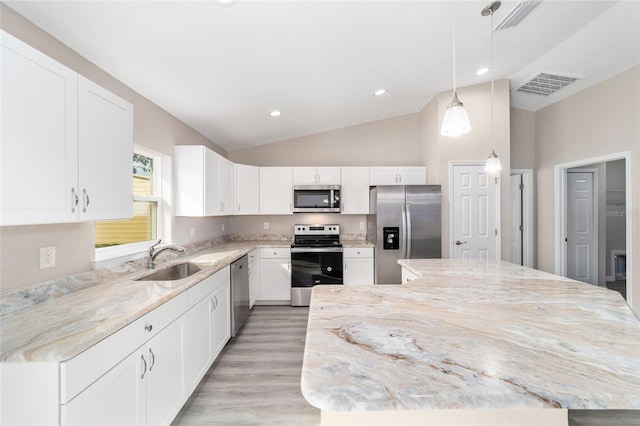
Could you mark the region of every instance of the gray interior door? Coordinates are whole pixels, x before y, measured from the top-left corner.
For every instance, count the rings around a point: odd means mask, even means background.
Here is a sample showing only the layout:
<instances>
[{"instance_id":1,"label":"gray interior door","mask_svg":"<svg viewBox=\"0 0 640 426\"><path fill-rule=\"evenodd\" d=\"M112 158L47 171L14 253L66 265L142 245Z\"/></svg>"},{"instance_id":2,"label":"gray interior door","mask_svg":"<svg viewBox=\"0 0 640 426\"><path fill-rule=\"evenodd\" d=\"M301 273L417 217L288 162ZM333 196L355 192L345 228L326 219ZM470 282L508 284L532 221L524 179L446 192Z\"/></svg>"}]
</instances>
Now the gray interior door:
<instances>
[{"instance_id":1,"label":"gray interior door","mask_svg":"<svg viewBox=\"0 0 640 426\"><path fill-rule=\"evenodd\" d=\"M597 284L597 254L595 220L594 176L594 172L577 172L567 171L567 277L592 284Z\"/></svg>"}]
</instances>

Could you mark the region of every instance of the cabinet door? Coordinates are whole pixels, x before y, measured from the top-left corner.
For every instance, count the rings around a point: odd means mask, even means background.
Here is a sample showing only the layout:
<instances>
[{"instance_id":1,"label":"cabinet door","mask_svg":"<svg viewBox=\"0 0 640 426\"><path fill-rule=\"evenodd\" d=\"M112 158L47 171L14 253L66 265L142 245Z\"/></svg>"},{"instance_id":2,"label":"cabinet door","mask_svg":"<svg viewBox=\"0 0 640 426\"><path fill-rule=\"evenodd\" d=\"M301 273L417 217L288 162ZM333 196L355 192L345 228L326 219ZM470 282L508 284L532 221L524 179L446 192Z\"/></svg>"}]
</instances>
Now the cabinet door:
<instances>
[{"instance_id":1,"label":"cabinet door","mask_svg":"<svg viewBox=\"0 0 640 426\"><path fill-rule=\"evenodd\" d=\"M319 167L316 171L317 174L316 183L322 185L341 185L341 169L337 167Z\"/></svg>"},{"instance_id":2,"label":"cabinet door","mask_svg":"<svg viewBox=\"0 0 640 426\"><path fill-rule=\"evenodd\" d=\"M68 403L61 406L61 425L146 425L146 380L147 367L143 349L139 349L130 355Z\"/></svg>"},{"instance_id":3,"label":"cabinet door","mask_svg":"<svg viewBox=\"0 0 640 426\"><path fill-rule=\"evenodd\" d=\"M214 361L231 337L230 322L230 282L228 279L224 284L218 287L212 294L212 307L213 305L212 319L213 323L212 328L212 353Z\"/></svg>"},{"instance_id":4,"label":"cabinet door","mask_svg":"<svg viewBox=\"0 0 640 426\"><path fill-rule=\"evenodd\" d=\"M186 349L185 353L186 357L187 393L190 394L196 387L207 371L213 361L212 352L212 315L213 305L211 293L194 306L187 313L187 326Z\"/></svg>"},{"instance_id":5,"label":"cabinet door","mask_svg":"<svg viewBox=\"0 0 640 426\"><path fill-rule=\"evenodd\" d=\"M293 177L293 185L312 185L317 184L317 169L314 167L295 167L292 169Z\"/></svg>"},{"instance_id":6,"label":"cabinet door","mask_svg":"<svg viewBox=\"0 0 640 426\"><path fill-rule=\"evenodd\" d=\"M292 209L293 188L292 181L292 169L289 167L264 167L260 169L260 214L292 214Z\"/></svg>"},{"instance_id":7,"label":"cabinet door","mask_svg":"<svg viewBox=\"0 0 640 426\"><path fill-rule=\"evenodd\" d=\"M221 201L218 184L220 171L220 164L218 154L211 150L204 148L204 216L210 216L219 215L221 212Z\"/></svg>"},{"instance_id":8,"label":"cabinet door","mask_svg":"<svg viewBox=\"0 0 640 426\"><path fill-rule=\"evenodd\" d=\"M421 167L402 167L398 168L398 172L400 184L405 185L425 185L427 180L426 171L426 167Z\"/></svg>"},{"instance_id":9,"label":"cabinet door","mask_svg":"<svg viewBox=\"0 0 640 426\"><path fill-rule=\"evenodd\" d=\"M341 200L342 204L341 209L341 214L369 214L369 168L365 167L355 167L351 168L342 168L341 173Z\"/></svg>"},{"instance_id":10,"label":"cabinet door","mask_svg":"<svg viewBox=\"0 0 640 426\"><path fill-rule=\"evenodd\" d=\"M178 146L174 147L175 165L175 216L204 216L204 193L205 177L204 173L205 167L205 147L201 146Z\"/></svg>"},{"instance_id":11,"label":"cabinet door","mask_svg":"<svg viewBox=\"0 0 640 426\"><path fill-rule=\"evenodd\" d=\"M373 276L374 267L373 262L373 258L344 258L344 284L352 286L365 285L373 285L374 281Z\"/></svg>"},{"instance_id":12,"label":"cabinet door","mask_svg":"<svg viewBox=\"0 0 640 426\"><path fill-rule=\"evenodd\" d=\"M260 300L265 300L290 301L291 297L290 259L274 258L276 259L267 259L261 258L260 263Z\"/></svg>"},{"instance_id":13,"label":"cabinet door","mask_svg":"<svg viewBox=\"0 0 640 426\"><path fill-rule=\"evenodd\" d=\"M77 221L78 215L75 200L78 193L77 158L77 73L60 64L10 35L2 31L1 72L1 101L2 121L0 141L1 225L9 225L70 222ZM131 177L130 167L128 173Z\"/></svg>"},{"instance_id":14,"label":"cabinet door","mask_svg":"<svg viewBox=\"0 0 640 426\"><path fill-rule=\"evenodd\" d=\"M401 184L397 181L399 180L396 167L370 167L370 185L396 185Z\"/></svg>"},{"instance_id":15,"label":"cabinet door","mask_svg":"<svg viewBox=\"0 0 640 426\"><path fill-rule=\"evenodd\" d=\"M253 306L259 294L259 268L260 262L257 260L258 256L258 250L254 250L249 253L249 271L250 293L250 307L254 307Z\"/></svg>"},{"instance_id":16,"label":"cabinet door","mask_svg":"<svg viewBox=\"0 0 640 426\"><path fill-rule=\"evenodd\" d=\"M85 78L79 75L78 80L78 139L80 210L80 220L126 219L133 217L132 161L133 147L133 109L132 105Z\"/></svg>"},{"instance_id":17,"label":"cabinet door","mask_svg":"<svg viewBox=\"0 0 640 426\"><path fill-rule=\"evenodd\" d=\"M224 158L220 157L219 160L219 177L218 188L220 196L220 214L225 215L234 215L234 166L232 162Z\"/></svg>"},{"instance_id":18,"label":"cabinet door","mask_svg":"<svg viewBox=\"0 0 640 426\"><path fill-rule=\"evenodd\" d=\"M239 164L235 164L235 214L244 215L255 215L260 213L259 206L259 185L260 179L259 175L260 171L259 167Z\"/></svg>"},{"instance_id":19,"label":"cabinet door","mask_svg":"<svg viewBox=\"0 0 640 426\"><path fill-rule=\"evenodd\" d=\"M181 408L187 398L186 390L184 345L185 335L185 316L183 315L157 334L146 346L144 355L146 359L148 370L145 378L147 382L147 424L153 425L170 424Z\"/></svg>"},{"instance_id":20,"label":"cabinet door","mask_svg":"<svg viewBox=\"0 0 640 426\"><path fill-rule=\"evenodd\" d=\"M417 275L416 275L405 268L402 268L401 277L401 283L404 284L408 283L417 278Z\"/></svg>"}]
</instances>

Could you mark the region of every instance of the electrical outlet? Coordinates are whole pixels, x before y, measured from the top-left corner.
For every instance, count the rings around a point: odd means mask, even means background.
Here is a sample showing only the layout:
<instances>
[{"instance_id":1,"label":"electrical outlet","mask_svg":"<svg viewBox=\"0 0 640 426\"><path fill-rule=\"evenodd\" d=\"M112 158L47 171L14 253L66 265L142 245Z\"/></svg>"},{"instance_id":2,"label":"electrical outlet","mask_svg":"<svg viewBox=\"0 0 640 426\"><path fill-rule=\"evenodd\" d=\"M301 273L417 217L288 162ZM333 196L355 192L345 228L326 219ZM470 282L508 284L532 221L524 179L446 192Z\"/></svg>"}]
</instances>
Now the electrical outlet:
<instances>
[{"instance_id":1,"label":"electrical outlet","mask_svg":"<svg viewBox=\"0 0 640 426\"><path fill-rule=\"evenodd\" d=\"M269 229L269 222L264 222L264 229L267 230Z\"/></svg>"},{"instance_id":2,"label":"electrical outlet","mask_svg":"<svg viewBox=\"0 0 640 426\"><path fill-rule=\"evenodd\" d=\"M190 237L193 238L195 237L195 229L196 228L192 227L190 229Z\"/></svg>"},{"instance_id":3,"label":"electrical outlet","mask_svg":"<svg viewBox=\"0 0 640 426\"><path fill-rule=\"evenodd\" d=\"M222 223L221 228L222 231L225 231L225 225L226 224Z\"/></svg>"},{"instance_id":4,"label":"electrical outlet","mask_svg":"<svg viewBox=\"0 0 640 426\"><path fill-rule=\"evenodd\" d=\"M40 269L50 268L55 266L55 246L40 248Z\"/></svg>"},{"instance_id":5,"label":"electrical outlet","mask_svg":"<svg viewBox=\"0 0 640 426\"><path fill-rule=\"evenodd\" d=\"M365 229L365 223L366 222L362 221L360 223L360 229Z\"/></svg>"}]
</instances>

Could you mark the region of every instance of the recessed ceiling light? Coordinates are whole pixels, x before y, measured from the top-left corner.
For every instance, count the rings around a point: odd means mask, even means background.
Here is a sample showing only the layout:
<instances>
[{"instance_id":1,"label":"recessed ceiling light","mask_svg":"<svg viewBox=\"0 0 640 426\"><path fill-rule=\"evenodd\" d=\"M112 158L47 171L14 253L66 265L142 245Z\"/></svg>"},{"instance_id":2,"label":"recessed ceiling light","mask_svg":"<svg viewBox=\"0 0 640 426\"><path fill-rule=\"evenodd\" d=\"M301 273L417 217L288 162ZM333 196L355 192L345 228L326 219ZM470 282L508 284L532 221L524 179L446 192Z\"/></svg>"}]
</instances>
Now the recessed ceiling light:
<instances>
[{"instance_id":1,"label":"recessed ceiling light","mask_svg":"<svg viewBox=\"0 0 640 426\"><path fill-rule=\"evenodd\" d=\"M238 1L239 0L215 0L216 3L221 6L226 6L226 7L235 5Z\"/></svg>"},{"instance_id":2,"label":"recessed ceiling light","mask_svg":"<svg viewBox=\"0 0 640 426\"><path fill-rule=\"evenodd\" d=\"M271 114L268 114L272 117L278 117L282 115L282 112L278 110L275 110L269 113Z\"/></svg>"},{"instance_id":3,"label":"recessed ceiling light","mask_svg":"<svg viewBox=\"0 0 640 426\"><path fill-rule=\"evenodd\" d=\"M476 75L478 76L486 74L489 70L489 68L487 67L482 67L476 71Z\"/></svg>"},{"instance_id":4,"label":"recessed ceiling light","mask_svg":"<svg viewBox=\"0 0 640 426\"><path fill-rule=\"evenodd\" d=\"M385 89L379 89L374 92L374 96L379 96L383 95L388 91Z\"/></svg>"}]
</instances>

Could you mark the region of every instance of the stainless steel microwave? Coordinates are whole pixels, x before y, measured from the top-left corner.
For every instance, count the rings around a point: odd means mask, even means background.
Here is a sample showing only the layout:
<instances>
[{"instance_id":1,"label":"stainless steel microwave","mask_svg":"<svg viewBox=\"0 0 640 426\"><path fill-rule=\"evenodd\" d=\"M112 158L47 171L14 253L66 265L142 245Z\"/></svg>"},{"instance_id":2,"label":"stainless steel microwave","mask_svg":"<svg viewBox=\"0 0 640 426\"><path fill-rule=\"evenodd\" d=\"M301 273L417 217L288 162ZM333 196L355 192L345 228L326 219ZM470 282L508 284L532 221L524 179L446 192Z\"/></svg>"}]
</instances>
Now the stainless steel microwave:
<instances>
[{"instance_id":1,"label":"stainless steel microwave","mask_svg":"<svg viewBox=\"0 0 640 426\"><path fill-rule=\"evenodd\" d=\"M293 213L308 213L321 212L340 213L340 185L328 185L324 186L316 185L298 185L293 187Z\"/></svg>"}]
</instances>

